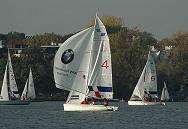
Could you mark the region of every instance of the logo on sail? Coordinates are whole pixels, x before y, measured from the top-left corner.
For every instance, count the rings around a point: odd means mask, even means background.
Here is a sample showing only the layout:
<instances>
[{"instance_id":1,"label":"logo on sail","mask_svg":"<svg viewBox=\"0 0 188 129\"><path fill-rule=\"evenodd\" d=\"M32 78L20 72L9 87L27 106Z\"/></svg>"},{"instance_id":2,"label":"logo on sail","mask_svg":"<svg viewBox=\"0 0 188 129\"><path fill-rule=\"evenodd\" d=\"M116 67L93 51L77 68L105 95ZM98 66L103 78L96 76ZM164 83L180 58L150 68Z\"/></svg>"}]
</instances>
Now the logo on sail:
<instances>
[{"instance_id":1,"label":"logo on sail","mask_svg":"<svg viewBox=\"0 0 188 129\"><path fill-rule=\"evenodd\" d=\"M69 49L68 49L64 51L62 55L61 60L64 64L67 64L71 62L74 58L74 54L73 50Z\"/></svg>"}]
</instances>

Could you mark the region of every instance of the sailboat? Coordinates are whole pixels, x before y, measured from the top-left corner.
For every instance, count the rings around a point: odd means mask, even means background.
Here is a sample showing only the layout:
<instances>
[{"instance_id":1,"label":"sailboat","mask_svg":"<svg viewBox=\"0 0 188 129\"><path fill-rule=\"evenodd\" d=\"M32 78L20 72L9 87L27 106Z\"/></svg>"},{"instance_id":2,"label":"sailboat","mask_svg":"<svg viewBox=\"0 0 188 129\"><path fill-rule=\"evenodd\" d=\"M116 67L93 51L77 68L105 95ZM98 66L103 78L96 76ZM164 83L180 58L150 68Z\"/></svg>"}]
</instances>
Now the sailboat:
<instances>
[{"instance_id":1,"label":"sailboat","mask_svg":"<svg viewBox=\"0 0 188 129\"><path fill-rule=\"evenodd\" d=\"M21 100L25 100L23 101L28 100L34 100L36 97L35 91L33 78L31 68L30 69L29 74L29 78L27 80L23 91L21 96Z\"/></svg>"},{"instance_id":2,"label":"sailboat","mask_svg":"<svg viewBox=\"0 0 188 129\"><path fill-rule=\"evenodd\" d=\"M81 104L84 99L89 98L93 98L112 99L113 97L112 77L111 56L109 41L109 39L104 25L97 15L96 16L95 21L95 25L79 32L68 39L64 42L58 50L55 56L54 63L54 75L55 83L57 88L66 90L70 91L66 101L64 105L64 111L114 111L118 109L118 107L113 106L95 105L97 104L92 105L88 104Z\"/></svg>"},{"instance_id":3,"label":"sailboat","mask_svg":"<svg viewBox=\"0 0 188 129\"><path fill-rule=\"evenodd\" d=\"M160 102L158 98L157 89L157 78L156 71L155 62L154 58L156 57L156 53L151 51L150 50L148 56L147 61L144 68L138 81L131 97L129 101L128 100L128 105L162 105L165 103ZM158 52L157 54L159 54Z\"/></svg>"},{"instance_id":4,"label":"sailboat","mask_svg":"<svg viewBox=\"0 0 188 129\"><path fill-rule=\"evenodd\" d=\"M28 102L23 102L19 100L19 94L17 86L15 79L15 78L12 66L9 50L8 51L8 60L5 70L4 79L3 77L3 82L1 90L0 99L0 105L26 105L30 103Z\"/></svg>"},{"instance_id":5,"label":"sailboat","mask_svg":"<svg viewBox=\"0 0 188 129\"><path fill-rule=\"evenodd\" d=\"M165 81L164 84L164 85L161 96L161 101L168 101L170 98L166 85Z\"/></svg>"}]
</instances>

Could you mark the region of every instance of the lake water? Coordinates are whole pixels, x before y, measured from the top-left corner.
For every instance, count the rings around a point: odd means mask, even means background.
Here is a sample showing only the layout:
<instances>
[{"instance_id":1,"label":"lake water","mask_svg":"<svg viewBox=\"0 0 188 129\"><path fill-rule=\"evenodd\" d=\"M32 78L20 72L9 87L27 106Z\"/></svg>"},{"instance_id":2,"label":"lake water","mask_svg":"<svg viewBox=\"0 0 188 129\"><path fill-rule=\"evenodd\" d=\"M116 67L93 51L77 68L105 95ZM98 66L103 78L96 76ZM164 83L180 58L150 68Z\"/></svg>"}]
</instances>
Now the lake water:
<instances>
[{"instance_id":1,"label":"lake water","mask_svg":"<svg viewBox=\"0 0 188 129\"><path fill-rule=\"evenodd\" d=\"M170 102L165 105L167 106L128 106L126 102L118 102L110 103L116 106L119 106L119 110L115 112L63 112L63 102L57 101L59 102L50 102L34 102L29 105L21 106L10 106L0 105L0 129L161 129L188 129L188 102Z\"/></svg>"}]
</instances>

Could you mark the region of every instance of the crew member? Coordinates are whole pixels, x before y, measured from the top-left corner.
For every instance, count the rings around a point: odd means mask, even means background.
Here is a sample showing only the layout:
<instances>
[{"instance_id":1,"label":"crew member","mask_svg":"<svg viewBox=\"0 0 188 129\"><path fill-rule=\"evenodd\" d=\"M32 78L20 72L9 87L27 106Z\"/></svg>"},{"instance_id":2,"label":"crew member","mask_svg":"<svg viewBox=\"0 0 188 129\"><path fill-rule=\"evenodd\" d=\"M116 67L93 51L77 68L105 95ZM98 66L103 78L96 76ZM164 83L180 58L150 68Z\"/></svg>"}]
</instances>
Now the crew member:
<instances>
[{"instance_id":1,"label":"crew member","mask_svg":"<svg viewBox=\"0 0 188 129\"><path fill-rule=\"evenodd\" d=\"M87 100L86 99L85 97L84 101L81 102L81 104L88 104Z\"/></svg>"},{"instance_id":2,"label":"crew member","mask_svg":"<svg viewBox=\"0 0 188 129\"><path fill-rule=\"evenodd\" d=\"M104 106L108 106L109 100L105 98L104 99Z\"/></svg>"},{"instance_id":3,"label":"crew member","mask_svg":"<svg viewBox=\"0 0 188 129\"><path fill-rule=\"evenodd\" d=\"M89 101L90 105L94 105L95 100L93 98Z\"/></svg>"}]
</instances>

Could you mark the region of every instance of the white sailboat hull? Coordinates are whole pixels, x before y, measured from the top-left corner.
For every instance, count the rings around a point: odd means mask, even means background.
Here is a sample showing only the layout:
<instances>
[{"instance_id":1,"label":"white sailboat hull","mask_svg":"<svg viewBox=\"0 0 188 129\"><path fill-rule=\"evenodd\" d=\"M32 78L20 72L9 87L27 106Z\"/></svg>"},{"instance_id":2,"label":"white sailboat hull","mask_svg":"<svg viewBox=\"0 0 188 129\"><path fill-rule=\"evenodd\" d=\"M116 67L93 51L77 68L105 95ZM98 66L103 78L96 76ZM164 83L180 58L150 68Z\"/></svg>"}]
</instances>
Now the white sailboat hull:
<instances>
[{"instance_id":1,"label":"white sailboat hull","mask_svg":"<svg viewBox=\"0 0 188 129\"><path fill-rule=\"evenodd\" d=\"M117 111L118 109L118 107L112 106L97 105L82 104L65 104L63 105L64 107L64 111Z\"/></svg>"},{"instance_id":2,"label":"white sailboat hull","mask_svg":"<svg viewBox=\"0 0 188 129\"><path fill-rule=\"evenodd\" d=\"M0 105L26 105L30 104L30 101L26 101L16 100L11 100L7 101L0 101Z\"/></svg>"},{"instance_id":3,"label":"white sailboat hull","mask_svg":"<svg viewBox=\"0 0 188 129\"><path fill-rule=\"evenodd\" d=\"M128 105L165 105L165 103L163 102L152 102L138 101L128 101Z\"/></svg>"}]
</instances>

